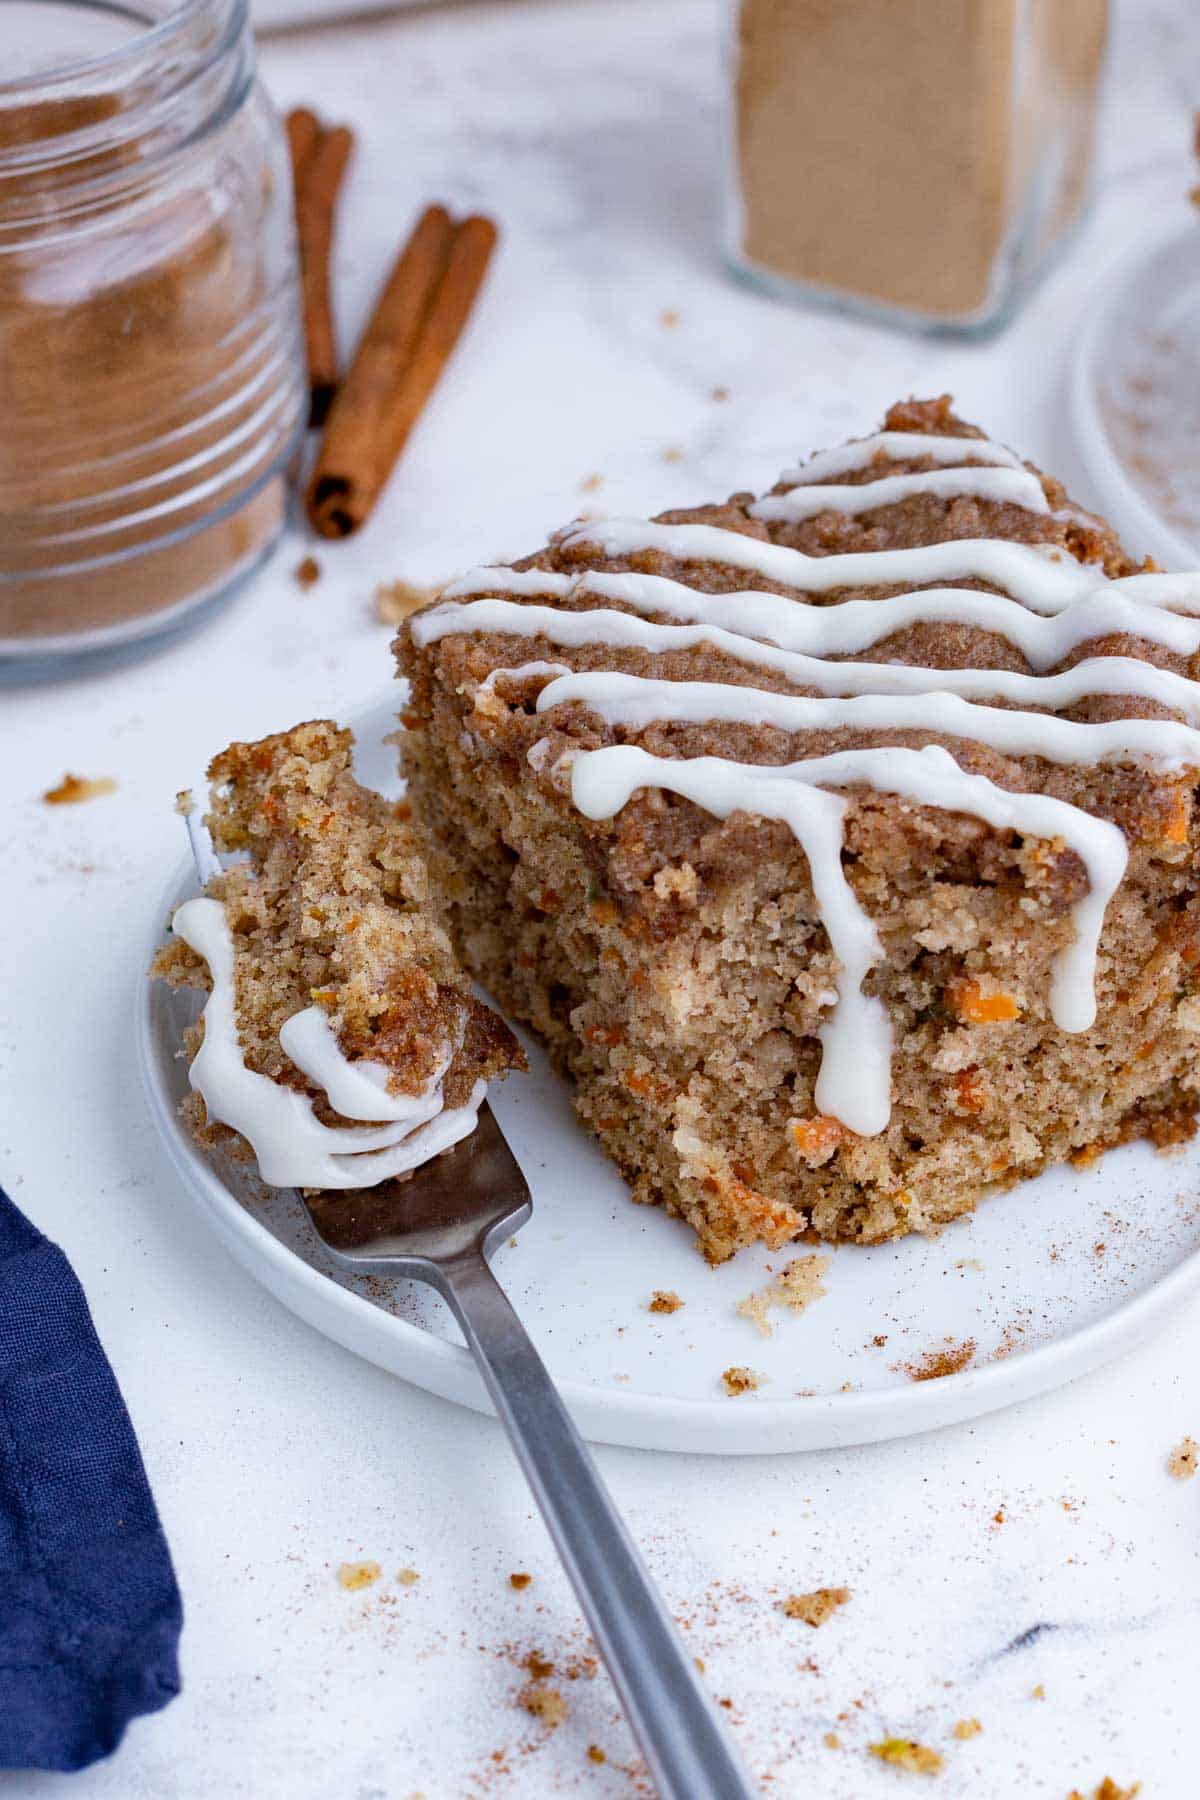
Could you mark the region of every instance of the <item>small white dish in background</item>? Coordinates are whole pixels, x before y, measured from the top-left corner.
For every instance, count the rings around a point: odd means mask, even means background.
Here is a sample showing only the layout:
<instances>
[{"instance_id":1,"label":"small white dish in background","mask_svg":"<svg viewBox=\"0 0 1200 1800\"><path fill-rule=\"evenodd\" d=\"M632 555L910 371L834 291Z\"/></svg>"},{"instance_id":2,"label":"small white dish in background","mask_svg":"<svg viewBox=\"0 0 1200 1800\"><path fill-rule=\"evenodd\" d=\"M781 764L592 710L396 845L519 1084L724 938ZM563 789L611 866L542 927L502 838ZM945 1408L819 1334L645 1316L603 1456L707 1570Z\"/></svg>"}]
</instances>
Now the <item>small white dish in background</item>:
<instances>
[{"instance_id":1,"label":"small white dish in background","mask_svg":"<svg viewBox=\"0 0 1200 1800\"><path fill-rule=\"evenodd\" d=\"M1200 567L1200 215L1192 223L1124 260L1100 295L1077 342L1071 377L1071 404L1076 442L1101 506L1134 556L1150 553L1168 570Z\"/></svg>"},{"instance_id":2,"label":"small white dish in background","mask_svg":"<svg viewBox=\"0 0 1200 1800\"><path fill-rule=\"evenodd\" d=\"M782 1452L878 1441L955 1423L1049 1390L1099 1366L1141 1341L1200 1283L1200 1145L1166 1158L1139 1144L1111 1153L1087 1171L1059 1168L993 1199L935 1240L914 1237L870 1248L796 1245L775 1254L757 1248L710 1270L682 1223L629 1202L625 1185L573 1116L569 1091L531 1045L532 1074L496 1086L493 1108L534 1192L534 1218L495 1265L581 1429L590 1440L652 1449L730 1454ZM294 1195L266 1191L245 1171L202 1154L176 1116L187 1073L176 1052L194 1001L147 980L140 1002L140 1055L152 1111L187 1197L239 1262L278 1299L329 1338L431 1392L478 1410L489 1410L481 1383L444 1306L416 1284L349 1276L332 1266ZM776 1310L768 1338L736 1309L796 1255L829 1255L825 1294L799 1316ZM358 742L361 779L394 794L395 691L350 720ZM144 952L148 964L170 907L196 890L190 862L182 859ZM751 1368L767 1378L757 1390L728 1398L720 1377L730 1366ZM654 1290L675 1291L685 1304L670 1315L648 1311ZM935 1380L913 1376L965 1353L965 1367Z\"/></svg>"}]
</instances>

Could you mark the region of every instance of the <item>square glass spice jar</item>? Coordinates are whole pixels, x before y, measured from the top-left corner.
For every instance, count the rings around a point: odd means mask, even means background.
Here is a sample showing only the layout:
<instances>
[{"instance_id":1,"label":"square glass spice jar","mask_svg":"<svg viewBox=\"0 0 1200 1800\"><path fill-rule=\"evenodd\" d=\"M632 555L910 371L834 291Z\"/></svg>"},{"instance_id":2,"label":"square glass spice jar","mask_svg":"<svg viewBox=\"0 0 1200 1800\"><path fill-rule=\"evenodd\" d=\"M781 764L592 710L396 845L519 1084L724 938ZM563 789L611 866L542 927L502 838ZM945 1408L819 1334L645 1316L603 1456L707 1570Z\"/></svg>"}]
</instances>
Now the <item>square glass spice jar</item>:
<instances>
[{"instance_id":1,"label":"square glass spice jar","mask_svg":"<svg viewBox=\"0 0 1200 1800\"><path fill-rule=\"evenodd\" d=\"M731 0L725 251L737 271L784 297L827 302L919 329L984 332L1004 323L1018 297L1045 267L1083 210L1089 189L1094 124L1108 29L1108 0Z\"/></svg>"},{"instance_id":2,"label":"square glass spice jar","mask_svg":"<svg viewBox=\"0 0 1200 1800\"><path fill-rule=\"evenodd\" d=\"M190 621L233 590L271 549L285 520L284 471L302 428L307 405L289 164L282 127L256 79L247 0L145 0L117 9L97 0L9 0L0 110L0 667L19 672L49 658L121 645Z\"/></svg>"}]
</instances>

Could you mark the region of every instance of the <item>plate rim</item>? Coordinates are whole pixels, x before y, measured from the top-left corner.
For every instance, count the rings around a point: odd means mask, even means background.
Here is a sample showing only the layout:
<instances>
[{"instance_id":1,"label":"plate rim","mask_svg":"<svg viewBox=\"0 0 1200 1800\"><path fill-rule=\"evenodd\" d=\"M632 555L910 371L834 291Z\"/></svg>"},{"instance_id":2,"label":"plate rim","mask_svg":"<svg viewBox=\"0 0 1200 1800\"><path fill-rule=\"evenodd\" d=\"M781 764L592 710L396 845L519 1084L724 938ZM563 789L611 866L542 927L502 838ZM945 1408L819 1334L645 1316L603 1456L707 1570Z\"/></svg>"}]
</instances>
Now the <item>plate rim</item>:
<instances>
[{"instance_id":1,"label":"plate rim","mask_svg":"<svg viewBox=\"0 0 1200 1800\"><path fill-rule=\"evenodd\" d=\"M1200 1283L1199 1247L1163 1275L1098 1317L1030 1348L937 1378L902 1387L771 1399L749 1396L735 1409L728 1397L700 1398L623 1391L555 1375L556 1385L583 1435L591 1441L642 1449L725 1455L788 1453L885 1441L963 1422L1051 1391L1104 1365L1162 1325ZM439 1397L496 1417L469 1351L393 1314L327 1276L281 1242L238 1198L180 1121L156 1047L156 1016L168 1002L164 988L146 974L141 978L136 998L135 1038L143 1091L152 1122L190 1202L244 1269L311 1328L388 1371ZM179 859L148 918L150 955L162 945L162 923L195 881L190 859ZM395 696L393 689L347 712L351 730L382 710ZM346 1323L344 1334L314 1320L313 1311ZM313 1305L294 1305L279 1289L291 1289ZM383 1360L385 1345L410 1354ZM355 1340L376 1338L379 1356Z\"/></svg>"},{"instance_id":2,"label":"plate rim","mask_svg":"<svg viewBox=\"0 0 1200 1800\"><path fill-rule=\"evenodd\" d=\"M1103 297L1082 328L1072 354L1068 381L1071 424L1078 452L1107 512L1114 515L1122 538L1137 537L1142 551L1162 558L1168 567L1185 570L1197 563L1197 552L1151 505L1125 474L1100 413L1092 378L1098 344L1115 313L1125 302L1136 275L1144 278L1161 256L1196 242L1195 226L1173 220L1169 227L1156 231L1110 260L1096 286L1103 289Z\"/></svg>"}]
</instances>

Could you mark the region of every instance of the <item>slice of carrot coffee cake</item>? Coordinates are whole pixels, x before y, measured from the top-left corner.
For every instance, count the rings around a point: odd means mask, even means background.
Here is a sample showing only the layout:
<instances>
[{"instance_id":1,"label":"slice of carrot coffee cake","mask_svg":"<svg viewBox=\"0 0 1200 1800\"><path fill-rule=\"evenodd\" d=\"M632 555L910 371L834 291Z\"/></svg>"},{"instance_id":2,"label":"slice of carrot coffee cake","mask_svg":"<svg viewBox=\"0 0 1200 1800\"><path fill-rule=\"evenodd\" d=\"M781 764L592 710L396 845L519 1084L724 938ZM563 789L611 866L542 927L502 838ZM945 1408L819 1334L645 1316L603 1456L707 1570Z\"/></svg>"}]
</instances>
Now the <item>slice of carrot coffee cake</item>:
<instances>
[{"instance_id":1,"label":"slice of carrot coffee cake","mask_svg":"<svg viewBox=\"0 0 1200 1800\"><path fill-rule=\"evenodd\" d=\"M1200 1039L1200 924L1193 801L1200 764L1200 578L1139 569L1104 521L1079 509L1056 482L959 419L946 399L893 406L880 433L813 456L768 492L660 517L579 522L513 567L476 568L402 626L396 649L411 686L402 751L438 913L465 963L512 1016L533 1026L577 1084L579 1111L644 1200L684 1216L714 1261L758 1238L775 1247L803 1232L866 1242L939 1227L991 1188L1139 1135L1165 1145L1192 1132Z\"/></svg>"},{"instance_id":2,"label":"slice of carrot coffee cake","mask_svg":"<svg viewBox=\"0 0 1200 1800\"><path fill-rule=\"evenodd\" d=\"M201 1143L227 1143L254 1157L267 1184L329 1190L361 1189L403 1175L472 1131L487 1080L525 1062L505 1023L473 995L444 931L429 913L427 872L406 810L358 784L351 771L352 735L322 720L253 743L235 743L213 760L210 826L216 849L243 857L172 915L173 939L156 958L152 972L171 983L208 989L202 1020L188 1038L191 1087L184 1109Z\"/></svg>"}]
</instances>

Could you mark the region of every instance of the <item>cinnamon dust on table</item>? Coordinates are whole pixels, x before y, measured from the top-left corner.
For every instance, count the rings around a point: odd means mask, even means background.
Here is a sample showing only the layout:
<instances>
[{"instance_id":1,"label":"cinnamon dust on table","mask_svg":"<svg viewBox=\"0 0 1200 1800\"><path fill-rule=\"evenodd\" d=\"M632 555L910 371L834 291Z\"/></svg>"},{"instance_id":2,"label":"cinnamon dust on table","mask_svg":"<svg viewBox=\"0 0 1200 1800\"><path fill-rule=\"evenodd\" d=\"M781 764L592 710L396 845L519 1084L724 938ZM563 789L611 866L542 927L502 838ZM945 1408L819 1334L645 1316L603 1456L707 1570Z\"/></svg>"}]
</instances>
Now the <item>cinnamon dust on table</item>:
<instances>
[{"instance_id":1,"label":"cinnamon dust on table","mask_svg":"<svg viewBox=\"0 0 1200 1800\"><path fill-rule=\"evenodd\" d=\"M339 539L355 531L366 521L446 365L468 320L497 240L496 226L487 217L473 216L454 224L444 207L427 207L389 276L342 386L334 399L307 493L306 506L310 523L320 536Z\"/></svg>"},{"instance_id":2,"label":"cinnamon dust on table","mask_svg":"<svg viewBox=\"0 0 1200 1800\"><path fill-rule=\"evenodd\" d=\"M337 388L338 367L331 297L330 267L338 198L354 146L354 135L347 126L326 127L312 110L303 106L287 114L286 126L292 165L295 213L300 252L303 302L310 392L310 426L323 425Z\"/></svg>"}]
</instances>

